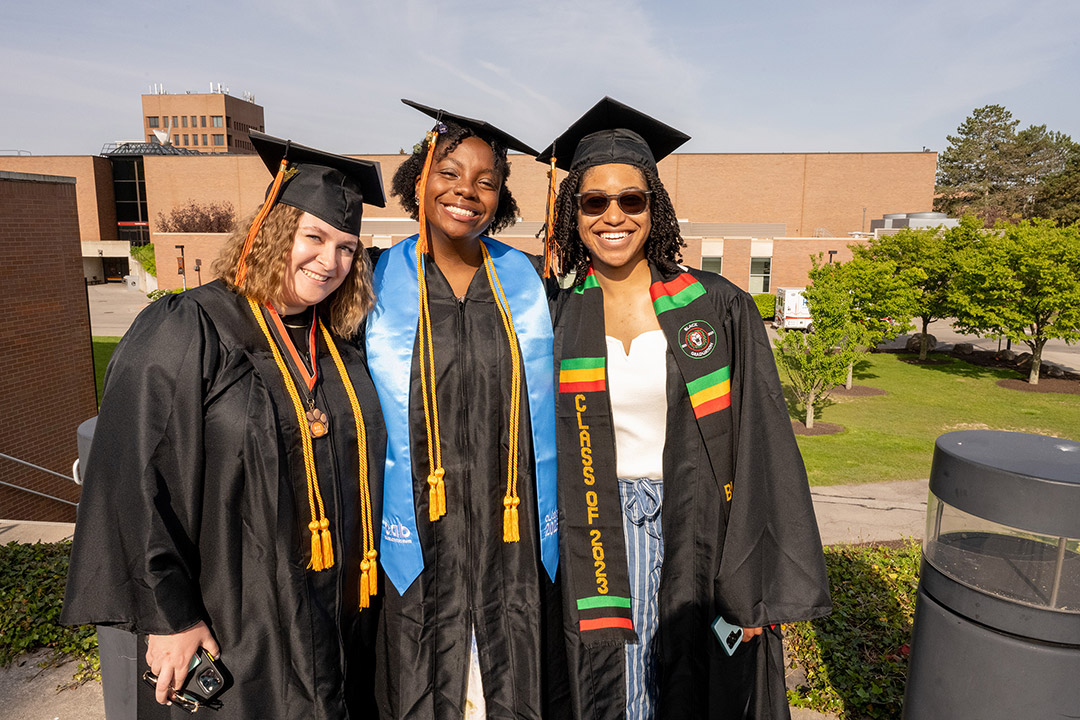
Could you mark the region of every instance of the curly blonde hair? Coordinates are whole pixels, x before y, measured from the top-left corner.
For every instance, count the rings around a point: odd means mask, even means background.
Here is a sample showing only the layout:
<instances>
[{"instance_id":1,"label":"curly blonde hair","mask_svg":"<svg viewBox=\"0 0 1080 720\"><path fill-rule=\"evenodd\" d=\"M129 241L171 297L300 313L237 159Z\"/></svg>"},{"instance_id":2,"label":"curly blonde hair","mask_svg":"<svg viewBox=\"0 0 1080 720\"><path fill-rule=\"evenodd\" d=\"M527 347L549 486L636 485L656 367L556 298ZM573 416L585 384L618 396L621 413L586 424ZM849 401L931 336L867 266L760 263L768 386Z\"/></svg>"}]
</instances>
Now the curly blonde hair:
<instances>
[{"instance_id":1,"label":"curly blonde hair","mask_svg":"<svg viewBox=\"0 0 1080 720\"><path fill-rule=\"evenodd\" d=\"M244 289L240 290L236 283L237 268L248 233L257 211L238 223L213 265L213 270L233 292L250 297L261 304L281 305L284 279L299 221L305 211L278 203L269 213L260 228L246 260L247 268ZM374 304L370 265L364 246L359 246L348 275L329 298L329 312L324 316L331 332L340 337L348 339L356 335L360 325Z\"/></svg>"}]
</instances>

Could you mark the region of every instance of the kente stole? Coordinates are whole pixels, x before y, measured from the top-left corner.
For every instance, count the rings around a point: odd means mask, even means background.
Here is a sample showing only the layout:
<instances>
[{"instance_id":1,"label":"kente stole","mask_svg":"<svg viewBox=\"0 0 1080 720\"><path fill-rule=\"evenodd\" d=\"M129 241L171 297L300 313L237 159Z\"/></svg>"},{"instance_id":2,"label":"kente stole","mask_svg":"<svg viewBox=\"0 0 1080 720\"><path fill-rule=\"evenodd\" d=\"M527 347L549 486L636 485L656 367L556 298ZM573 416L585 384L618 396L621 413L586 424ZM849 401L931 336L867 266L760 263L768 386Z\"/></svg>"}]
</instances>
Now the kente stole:
<instances>
[{"instance_id":1,"label":"kente stole","mask_svg":"<svg viewBox=\"0 0 1080 720\"><path fill-rule=\"evenodd\" d=\"M560 496L563 513L565 580L570 586L570 612L583 643L589 646L635 642L637 637L633 626L622 513L616 473L615 440L606 377L606 347L603 292L591 267L584 281L567 295L559 320L562 341L556 406ZM665 280L652 265L651 297L657 318L683 378L712 467L699 470L717 475L720 441L730 423L730 366L719 364L726 359L713 325L717 312L707 298L704 286L686 271ZM724 486L725 513L731 502L731 483Z\"/></svg>"}]
</instances>

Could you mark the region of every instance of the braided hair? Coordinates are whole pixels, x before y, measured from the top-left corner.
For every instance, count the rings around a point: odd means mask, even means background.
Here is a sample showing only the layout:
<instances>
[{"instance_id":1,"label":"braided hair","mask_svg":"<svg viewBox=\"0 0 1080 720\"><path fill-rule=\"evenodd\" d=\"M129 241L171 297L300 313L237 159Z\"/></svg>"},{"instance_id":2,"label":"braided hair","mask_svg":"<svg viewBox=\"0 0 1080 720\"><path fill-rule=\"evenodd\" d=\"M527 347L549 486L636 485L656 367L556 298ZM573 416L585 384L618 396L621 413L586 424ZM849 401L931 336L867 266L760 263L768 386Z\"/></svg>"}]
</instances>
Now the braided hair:
<instances>
[{"instance_id":1,"label":"braided hair","mask_svg":"<svg viewBox=\"0 0 1080 720\"><path fill-rule=\"evenodd\" d=\"M681 249L685 247L672 201L654 169L638 167L651 193L650 199L651 229L645 245L646 258L666 274L674 273L682 259ZM581 239L577 224L577 201L574 195L579 191L583 177L590 167L571 171L561 183L556 203L556 219L554 234L560 243L561 265L563 274L576 271L575 285L583 282L591 262L588 250Z\"/></svg>"},{"instance_id":2,"label":"braided hair","mask_svg":"<svg viewBox=\"0 0 1080 720\"><path fill-rule=\"evenodd\" d=\"M481 137L470 128L448 121L442 121L447 130L439 134L436 149L436 161L441 160L454 151L468 137L478 137L490 146L494 157L494 168L501 180L498 205L492 221L486 232L494 234L514 224L518 215L518 207L506 183L510 170L506 147L496 141ZM419 219L419 207L416 189L416 180L422 172L428 148L427 138L414 146L412 154L395 172L391 185L391 195L397 197L402 207L414 221Z\"/></svg>"}]
</instances>

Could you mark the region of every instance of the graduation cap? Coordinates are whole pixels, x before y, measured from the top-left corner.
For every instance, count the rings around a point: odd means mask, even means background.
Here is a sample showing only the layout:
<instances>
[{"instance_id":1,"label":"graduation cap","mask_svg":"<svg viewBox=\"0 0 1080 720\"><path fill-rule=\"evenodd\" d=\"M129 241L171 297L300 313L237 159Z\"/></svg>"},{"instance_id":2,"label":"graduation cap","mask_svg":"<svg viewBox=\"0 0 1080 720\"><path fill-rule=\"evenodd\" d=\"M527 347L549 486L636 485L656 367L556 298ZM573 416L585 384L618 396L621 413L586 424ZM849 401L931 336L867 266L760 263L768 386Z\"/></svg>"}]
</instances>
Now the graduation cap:
<instances>
[{"instance_id":1,"label":"graduation cap","mask_svg":"<svg viewBox=\"0 0 1080 720\"><path fill-rule=\"evenodd\" d=\"M288 164L276 201L305 211L323 220L339 230L355 235L360 232L363 203L385 208L386 200L381 179L380 166L377 162L355 159L325 152L261 133L253 131L249 133L252 143L270 172L276 175L284 159Z\"/></svg>"},{"instance_id":2,"label":"graduation cap","mask_svg":"<svg viewBox=\"0 0 1080 720\"><path fill-rule=\"evenodd\" d=\"M485 121L454 114L441 109L434 108L408 99L401 99L403 103L441 122L448 122L468 128L478 136L487 141L495 141L505 147L534 157L538 152L523 142Z\"/></svg>"},{"instance_id":3,"label":"graduation cap","mask_svg":"<svg viewBox=\"0 0 1080 720\"><path fill-rule=\"evenodd\" d=\"M564 132L536 158L539 162L550 163L554 156L557 168L570 171L611 163L627 164L642 168L656 169L656 163L689 140L690 136L639 111L609 97L604 97Z\"/></svg>"}]
</instances>

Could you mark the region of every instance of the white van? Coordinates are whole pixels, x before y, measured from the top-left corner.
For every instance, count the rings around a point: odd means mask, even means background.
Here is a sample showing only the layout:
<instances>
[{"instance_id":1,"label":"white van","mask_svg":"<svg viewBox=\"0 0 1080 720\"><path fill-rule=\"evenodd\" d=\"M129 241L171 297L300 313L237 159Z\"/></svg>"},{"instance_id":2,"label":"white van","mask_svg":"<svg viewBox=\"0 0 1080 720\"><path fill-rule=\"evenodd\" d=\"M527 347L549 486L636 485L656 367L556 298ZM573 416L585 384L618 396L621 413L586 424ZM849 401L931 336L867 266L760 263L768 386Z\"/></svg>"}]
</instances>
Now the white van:
<instances>
[{"instance_id":1,"label":"white van","mask_svg":"<svg viewBox=\"0 0 1080 720\"><path fill-rule=\"evenodd\" d=\"M802 293L805 287L780 287L776 289L775 304L775 314L772 324L774 328L791 329L807 329L811 327L812 320L809 308Z\"/></svg>"}]
</instances>

